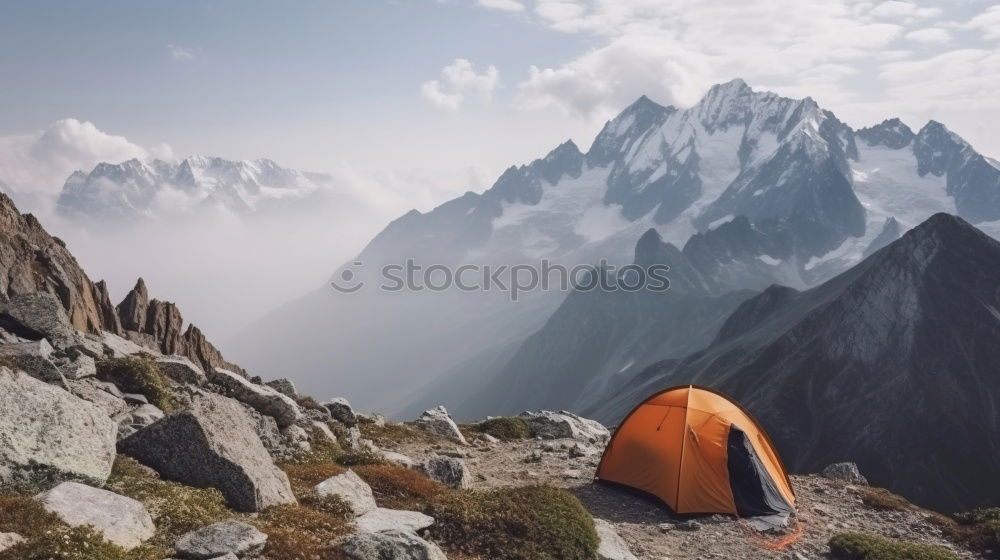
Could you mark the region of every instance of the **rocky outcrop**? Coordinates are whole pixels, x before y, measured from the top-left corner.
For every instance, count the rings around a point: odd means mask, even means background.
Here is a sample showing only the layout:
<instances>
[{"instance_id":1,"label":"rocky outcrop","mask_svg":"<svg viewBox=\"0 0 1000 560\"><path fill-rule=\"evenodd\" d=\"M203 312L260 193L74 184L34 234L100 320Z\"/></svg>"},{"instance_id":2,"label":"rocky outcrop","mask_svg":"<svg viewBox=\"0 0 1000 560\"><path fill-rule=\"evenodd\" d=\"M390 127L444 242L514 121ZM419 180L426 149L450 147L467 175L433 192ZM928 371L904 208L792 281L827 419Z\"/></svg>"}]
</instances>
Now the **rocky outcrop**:
<instances>
[{"instance_id":1,"label":"rocky outcrop","mask_svg":"<svg viewBox=\"0 0 1000 560\"><path fill-rule=\"evenodd\" d=\"M62 348L73 344L77 336L69 318L66 314L60 301L54 294L43 292L13 295L8 300L0 304L0 326L18 336L31 340L46 338L57 348Z\"/></svg>"},{"instance_id":2,"label":"rocky outcrop","mask_svg":"<svg viewBox=\"0 0 1000 560\"><path fill-rule=\"evenodd\" d=\"M351 560L376 560L389 559L414 560L446 560L446 556L436 544L427 541L412 533L399 530L393 529L384 532L374 533L354 533L343 540L341 547L345 555Z\"/></svg>"},{"instance_id":3,"label":"rocky outcrop","mask_svg":"<svg viewBox=\"0 0 1000 560\"><path fill-rule=\"evenodd\" d=\"M456 458L443 456L436 456L428 459L423 465L423 470L427 477L431 479L453 488L464 488L470 485L472 477L470 472L464 461Z\"/></svg>"},{"instance_id":4,"label":"rocky outcrop","mask_svg":"<svg viewBox=\"0 0 1000 560\"><path fill-rule=\"evenodd\" d=\"M336 496L349 506L354 516L361 516L372 511L377 508L376 502L371 487L352 471L348 470L347 472L330 478L315 486L315 493L321 497L330 496Z\"/></svg>"},{"instance_id":5,"label":"rocky outcrop","mask_svg":"<svg viewBox=\"0 0 1000 560\"><path fill-rule=\"evenodd\" d=\"M838 480L849 484L860 485L868 485L868 481L861 473L857 465L852 462L842 462L829 465L820 472L825 477L834 480Z\"/></svg>"},{"instance_id":6,"label":"rocky outcrop","mask_svg":"<svg viewBox=\"0 0 1000 560\"><path fill-rule=\"evenodd\" d=\"M157 364L164 375L176 382L201 386L207 381L207 377L204 371L184 356L170 355L172 356L164 356L156 359Z\"/></svg>"},{"instance_id":7,"label":"rocky outcrop","mask_svg":"<svg viewBox=\"0 0 1000 560\"><path fill-rule=\"evenodd\" d=\"M148 289L143 279L139 278L136 284L116 308L116 314L119 319L125 334L131 341L168 355L174 354L188 358L205 370L219 367L243 373L243 369L226 361L219 350L209 342L199 328L189 324L185 330L182 314L174 303L149 298Z\"/></svg>"},{"instance_id":8,"label":"rocky outcrop","mask_svg":"<svg viewBox=\"0 0 1000 560\"><path fill-rule=\"evenodd\" d=\"M606 441L610 436L609 430L596 421L584 418L566 411L554 412L545 410L534 412L524 412L519 416L527 422L533 437L544 439L559 439L568 438L593 443Z\"/></svg>"},{"instance_id":9,"label":"rocky outcrop","mask_svg":"<svg viewBox=\"0 0 1000 560\"><path fill-rule=\"evenodd\" d=\"M61 240L48 234L32 214L20 214L13 202L6 194L0 193L0 292L10 297L27 294L44 293L56 296L73 327L81 331L96 332L103 330L119 333L122 328L111 317L115 313L109 306L106 287L94 285Z\"/></svg>"},{"instance_id":10,"label":"rocky outcrop","mask_svg":"<svg viewBox=\"0 0 1000 560\"><path fill-rule=\"evenodd\" d=\"M5 344L0 345L0 355L5 357L26 373L39 380L66 388L66 381L61 371L52 361L53 347L44 339L35 341Z\"/></svg>"},{"instance_id":11,"label":"rocky outcrop","mask_svg":"<svg viewBox=\"0 0 1000 560\"><path fill-rule=\"evenodd\" d=\"M299 396L293 382L286 378L281 378L266 382L266 385L293 399L297 398Z\"/></svg>"},{"instance_id":12,"label":"rocky outcrop","mask_svg":"<svg viewBox=\"0 0 1000 560\"><path fill-rule=\"evenodd\" d=\"M144 428L160 420L164 417L163 411L154 405L150 404L142 404L136 408L121 415L116 418L119 424L119 439L123 439Z\"/></svg>"},{"instance_id":13,"label":"rocky outcrop","mask_svg":"<svg viewBox=\"0 0 1000 560\"><path fill-rule=\"evenodd\" d=\"M358 419L348 400L342 397L336 397L327 402L322 405L328 410L334 419L349 427L357 425Z\"/></svg>"},{"instance_id":14,"label":"rocky outcrop","mask_svg":"<svg viewBox=\"0 0 1000 560\"><path fill-rule=\"evenodd\" d=\"M219 489L234 509L253 512L275 505L295 502L287 476L275 466L260 438L254 431L254 421L236 401L214 394L199 391L193 394L190 405L184 410L174 413L119 442L119 451L158 471L164 477L197 487L213 487Z\"/></svg>"},{"instance_id":15,"label":"rocky outcrop","mask_svg":"<svg viewBox=\"0 0 1000 560\"><path fill-rule=\"evenodd\" d=\"M444 406L439 406L432 409L427 410L414 422L414 426L419 429L428 433L457 441L462 444L467 444L466 440Z\"/></svg>"},{"instance_id":16,"label":"rocky outcrop","mask_svg":"<svg viewBox=\"0 0 1000 560\"><path fill-rule=\"evenodd\" d=\"M262 414L274 418L279 428L284 428L290 426L300 419L303 415L296 402L290 398L267 386L254 384L238 374L219 368L214 368L209 371L209 380L213 383L220 386L233 398L250 406Z\"/></svg>"},{"instance_id":17,"label":"rocky outcrop","mask_svg":"<svg viewBox=\"0 0 1000 560\"><path fill-rule=\"evenodd\" d=\"M175 552L181 559L200 560L216 559L230 553L239 558L252 558L262 551L269 537L251 525L233 520L228 520L207 526L182 536L175 545Z\"/></svg>"},{"instance_id":18,"label":"rocky outcrop","mask_svg":"<svg viewBox=\"0 0 1000 560\"><path fill-rule=\"evenodd\" d=\"M141 502L112 492L73 482L65 482L37 497L46 509L55 514L70 526L89 526L102 535L104 539L127 550L131 550L153 536L155 528L152 518Z\"/></svg>"},{"instance_id":19,"label":"rocky outcrop","mask_svg":"<svg viewBox=\"0 0 1000 560\"><path fill-rule=\"evenodd\" d=\"M78 480L102 486L110 474L115 455L115 435L117 427L102 410L62 389L35 379L22 372L15 372L0 366L0 488L8 490L35 490L48 488L60 482Z\"/></svg>"}]
</instances>

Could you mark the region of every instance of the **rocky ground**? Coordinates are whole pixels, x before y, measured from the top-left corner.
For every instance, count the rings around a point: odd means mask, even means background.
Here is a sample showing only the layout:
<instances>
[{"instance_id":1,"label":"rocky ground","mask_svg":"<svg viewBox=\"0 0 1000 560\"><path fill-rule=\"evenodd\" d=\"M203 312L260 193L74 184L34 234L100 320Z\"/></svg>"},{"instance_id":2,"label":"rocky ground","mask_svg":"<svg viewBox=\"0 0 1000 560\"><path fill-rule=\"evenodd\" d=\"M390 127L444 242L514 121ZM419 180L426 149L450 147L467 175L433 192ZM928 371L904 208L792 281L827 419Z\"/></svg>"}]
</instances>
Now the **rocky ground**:
<instances>
[{"instance_id":1,"label":"rocky ground","mask_svg":"<svg viewBox=\"0 0 1000 560\"><path fill-rule=\"evenodd\" d=\"M973 559L981 557L946 540L940 528L918 509L905 512L874 509L861 500L866 487L815 475L794 475L791 480L797 495L796 515L789 529L768 534L757 531L746 521L723 515L682 518L675 516L658 500L592 480L600 457L599 448L571 439L492 442L475 438L470 445L460 446L446 443L406 442L391 446L393 450L420 461L432 456L443 454L462 457L471 472L470 487L517 486L542 483L566 488L577 496L595 518L608 521L637 558L653 560L761 559L766 558L799 560L829 557L828 541L835 534L854 531L905 539L946 548L963 558Z\"/></svg>"}]
</instances>

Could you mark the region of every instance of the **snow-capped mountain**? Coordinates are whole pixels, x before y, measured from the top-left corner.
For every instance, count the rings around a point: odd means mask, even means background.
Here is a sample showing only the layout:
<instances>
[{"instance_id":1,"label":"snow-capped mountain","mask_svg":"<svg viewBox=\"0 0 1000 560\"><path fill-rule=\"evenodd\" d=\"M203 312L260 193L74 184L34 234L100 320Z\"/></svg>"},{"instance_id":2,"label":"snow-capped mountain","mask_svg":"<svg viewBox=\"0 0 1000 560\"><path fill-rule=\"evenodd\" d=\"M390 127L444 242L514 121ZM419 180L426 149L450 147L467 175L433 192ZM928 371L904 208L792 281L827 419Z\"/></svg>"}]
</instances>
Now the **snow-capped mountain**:
<instances>
[{"instance_id":1,"label":"snow-capped mountain","mask_svg":"<svg viewBox=\"0 0 1000 560\"><path fill-rule=\"evenodd\" d=\"M993 236L1000 234L1000 167L936 121L928 123L916 133L896 119L857 132L809 98L799 100L753 90L740 79L712 87L700 102L687 109L661 106L643 96L604 126L586 154L570 141L530 164L508 168L487 192L466 194L425 213L412 211L392 222L368 244L357 260L367 267L413 259L422 264L538 263L541 258L568 264L631 263L638 239L652 229L683 264L673 263L708 298L744 289L762 290L775 282L804 290L844 271L937 212L958 214ZM362 298L337 298L326 288L266 317L237 342L240 359L259 371L279 370L272 347L301 348L301 382L315 391L337 387L364 406L388 410L410 392L432 381L482 389L484 380L502 370L532 333L543 327L564 298L564 292L545 293L516 304L459 294L387 300L374 293ZM332 334L342 330L343 316L364 317L340 343ZM410 351L403 359L383 350L387 341L403 340ZM407 371L399 396L384 388ZM493 413L486 407L473 415Z\"/></svg>"},{"instance_id":2,"label":"snow-capped mountain","mask_svg":"<svg viewBox=\"0 0 1000 560\"><path fill-rule=\"evenodd\" d=\"M88 173L77 171L68 178L58 199L57 208L61 215L91 220L134 220L144 217L189 211L193 209L216 206L241 214L261 211L277 204L300 201L331 187L332 179L328 176L308 173L282 167L267 159L232 161L216 157L192 156L177 163L153 159L148 162L133 159L117 164L101 163Z\"/></svg>"}]
</instances>

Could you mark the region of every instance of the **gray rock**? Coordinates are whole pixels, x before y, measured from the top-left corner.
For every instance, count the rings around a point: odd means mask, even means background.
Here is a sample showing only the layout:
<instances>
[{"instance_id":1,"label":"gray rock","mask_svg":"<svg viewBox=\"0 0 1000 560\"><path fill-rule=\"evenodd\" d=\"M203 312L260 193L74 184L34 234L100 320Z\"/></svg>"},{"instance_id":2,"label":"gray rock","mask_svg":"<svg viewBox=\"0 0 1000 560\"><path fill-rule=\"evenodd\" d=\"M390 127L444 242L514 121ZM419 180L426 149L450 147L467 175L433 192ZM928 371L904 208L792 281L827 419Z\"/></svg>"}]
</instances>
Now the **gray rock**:
<instances>
[{"instance_id":1,"label":"gray rock","mask_svg":"<svg viewBox=\"0 0 1000 560\"><path fill-rule=\"evenodd\" d=\"M144 428L164 418L164 412L154 405L148 404L144 404L133 410L129 411L117 418L119 425L119 439L123 439Z\"/></svg>"},{"instance_id":2,"label":"gray rock","mask_svg":"<svg viewBox=\"0 0 1000 560\"><path fill-rule=\"evenodd\" d=\"M267 450L254 430L254 421L238 403L228 398L198 390L192 396L190 405L184 410L173 413L119 442L118 450L153 468L167 478L197 487L213 487L219 489L234 509L253 512L275 505L296 502L287 475L275 466Z\"/></svg>"},{"instance_id":3,"label":"gray rock","mask_svg":"<svg viewBox=\"0 0 1000 560\"><path fill-rule=\"evenodd\" d=\"M437 456L427 459L423 466L423 470L430 479L434 480L453 488L466 488L471 482L471 473L463 460L451 457L441 456Z\"/></svg>"},{"instance_id":4,"label":"gray rock","mask_svg":"<svg viewBox=\"0 0 1000 560\"><path fill-rule=\"evenodd\" d=\"M414 468L416 464L412 458L406 455L400 453L389 451L383 451L381 452L384 459L391 464L401 466L410 469Z\"/></svg>"},{"instance_id":5,"label":"gray rock","mask_svg":"<svg viewBox=\"0 0 1000 560\"><path fill-rule=\"evenodd\" d=\"M359 422L364 423L372 424L379 427L382 427L386 425L386 419L384 415L376 413L364 414L366 413L356 413L356 418L357 416Z\"/></svg>"},{"instance_id":6,"label":"gray rock","mask_svg":"<svg viewBox=\"0 0 1000 560\"><path fill-rule=\"evenodd\" d=\"M199 386L204 385L207 381L207 377L204 371L187 358L183 356L173 355L162 357L155 359L162 373L169 378L179 383L186 383Z\"/></svg>"},{"instance_id":7,"label":"gray rock","mask_svg":"<svg viewBox=\"0 0 1000 560\"><path fill-rule=\"evenodd\" d=\"M122 397L126 402L130 404L137 405L148 404L148 400L144 395L137 393L122 393Z\"/></svg>"},{"instance_id":8,"label":"gray rock","mask_svg":"<svg viewBox=\"0 0 1000 560\"><path fill-rule=\"evenodd\" d=\"M431 526L434 522L433 518L420 512L401 510L395 510L383 508L377 508L356 519L356 530L360 533L377 533L397 529L409 532L416 533Z\"/></svg>"},{"instance_id":9,"label":"gray rock","mask_svg":"<svg viewBox=\"0 0 1000 560\"><path fill-rule=\"evenodd\" d=\"M599 560L638 560L636 556L632 554L624 540L616 531L611 523L602 519L594 519L594 525L600 541L597 553Z\"/></svg>"},{"instance_id":10,"label":"gray rock","mask_svg":"<svg viewBox=\"0 0 1000 560\"><path fill-rule=\"evenodd\" d=\"M281 378L266 382L266 385L289 397L290 398L295 399L299 396L293 382L286 378Z\"/></svg>"},{"instance_id":11,"label":"gray rock","mask_svg":"<svg viewBox=\"0 0 1000 560\"><path fill-rule=\"evenodd\" d=\"M412 533L391 529L384 532L374 533L355 533L348 536L342 541L341 547L348 559L355 560L446 560L446 556L436 544L427 541Z\"/></svg>"},{"instance_id":12,"label":"gray rock","mask_svg":"<svg viewBox=\"0 0 1000 560\"><path fill-rule=\"evenodd\" d=\"M610 433L607 428L595 421L581 417L566 411L555 412L542 410L536 412L526 411L519 416L528 423L532 436L544 439L559 439L570 438L591 443L603 442L610 438Z\"/></svg>"},{"instance_id":13,"label":"gray rock","mask_svg":"<svg viewBox=\"0 0 1000 560\"><path fill-rule=\"evenodd\" d=\"M120 415L128 410L128 406L124 399L115 396L106 391L102 386L103 382L100 382L93 378L88 378L80 380L68 380L69 389L72 394L95 405L105 412L108 417L115 417Z\"/></svg>"},{"instance_id":14,"label":"gray rock","mask_svg":"<svg viewBox=\"0 0 1000 560\"><path fill-rule=\"evenodd\" d=\"M225 388L229 395L253 408L262 414L273 417L277 423L279 428L283 428L292 425L302 417L302 413L295 401L290 398L267 386L255 384L236 373L220 368L212 368L209 373L209 381Z\"/></svg>"},{"instance_id":15,"label":"gray rock","mask_svg":"<svg viewBox=\"0 0 1000 560\"><path fill-rule=\"evenodd\" d=\"M598 452L591 447L578 442L568 449L568 456L571 458L577 458L588 457L596 454Z\"/></svg>"},{"instance_id":16,"label":"gray rock","mask_svg":"<svg viewBox=\"0 0 1000 560\"><path fill-rule=\"evenodd\" d=\"M8 316L29 331L33 331L34 336L25 337L35 339L45 337L57 348L64 348L74 344L76 340L76 332L71 323L62 304L55 295L47 292L36 292L15 295L8 301L0 304L0 313ZM14 333L24 336L20 333Z\"/></svg>"},{"instance_id":17,"label":"gray rock","mask_svg":"<svg viewBox=\"0 0 1000 560\"><path fill-rule=\"evenodd\" d=\"M155 528L152 518L141 502L112 492L73 482L65 482L36 497L48 511L54 513L70 526L90 526L103 536L106 540L127 550L131 550L153 536Z\"/></svg>"},{"instance_id":18,"label":"gray rock","mask_svg":"<svg viewBox=\"0 0 1000 560\"><path fill-rule=\"evenodd\" d=\"M3 552L25 541L25 539L20 535L16 533L0 533L0 552Z\"/></svg>"},{"instance_id":19,"label":"gray rock","mask_svg":"<svg viewBox=\"0 0 1000 560\"><path fill-rule=\"evenodd\" d=\"M700 530L702 526L700 523L694 520L688 520L677 523L675 526L676 529L684 531L689 531L691 532Z\"/></svg>"},{"instance_id":20,"label":"gray rock","mask_svg":"<svg viewBox=\"0 0 1000 560\"><path fill-rule=\"evenodd\" d=\"M251 525L233 520L229 520L212 524L182 536L175 545L175 553L182 558L193 560L203 560L214 559L227 554L232 554L239 558L251 558L261 552L266 544L268 536Z\"/></svg>"},{"instance_id":21,"label":"gray rock","mask_svg":"<svg viewBox=\"0 0 1000 560\"><path fill-rule=\"evenodd\" d=\"M307 452L311 450L311 446L309 433L303 428L294 424L283 429L279 432L284 439L286 444L298 450Z\"/></svg>"},{"instance_id":22,"label":"gray rock","mask_svg":"<svg viewBox=\"0 0 1000 560\"><path fill-rule=\"evenodd\" d=\"M413 423L415 427L428 433L455 440L463 444L467 444L466 440L455 423L451 418L444 406L440 406L426 411Z\"/></svg>"},{"instance_id":23,"label":"gray rock","mask_svg":"<svg viewBox=\"0 0 1000 560\"><path fill-rule=\"evenodd\" d=\"M357 426L358 420L356 415L348 400L342 397L336 397L327 402L322 405L328 410L333 418L338 421L349 427Z\"/></svg>"},{"instance_id":24,"label":"gray rock","mask_svg":"<svg viewBox=\"0 0 1000 560\"><path fill-rule=\"evenodd\" d=\"M860 472L856 464L852 462L842 462L829 465L822 470L820 474L829 479L842 481L850 484L863 485L868 485L868 481Z\"/></svg>"},{"instance_id":25,"label":"gray rock","mask_svg":"<svg viewBox=\"0 0 1000 560\"><path fill-rule=\"evenodd\" d=\"M13 490L33 490L46 489L60 482L75 480L103 485L110 474L115 455L115 443L116 425L100 408L63 390L35 379L22 372L15 372L0 366L0 487Z\"/></svg>"},{"instance_id":26,"label":"gray rock","mask_svg":"<svg viewBox=\"0 0 1000 560\"><path fill-rule=\"evenodd\" d=\"M104 354L109 357L116 358L121 358L143 353L153 353L150 349L141 346L131 341L109 332L101 332L101 343L103 347Z\"/></svg>"},{"instance_id":27,"label":"gray rock","mask_svg":"<svg viewBox=\"0 0 1000 560\"><path fill-rule=\"evenodd\" d=\"M66 380L60 370L52 360L53 348L45 339L41 340L0 345L0 354L7 357L21 369L33 377L42 381L56 385L63 388L67 388Z\"/></svg>"},{"instance_id":28,"label":"gray rock","mask_svg":"<svg viewBox=\"0 0 1000 560\"><path fill-rule=\"evenodd\" d=\"M361 516L376 509L377 505L371 487L352 471L348 469L345 473L330 478L315 486L316 493L320 496L337 496L349 506L355 516Z\"/></svg>"},{"instance_id":29,"label":"gray rock","mask_svg":"<svg viewBox=\"0 0 1000 560\"><path fill-rule=\"evenodd\" d=\"M92 356L84 354L80 354L73 358L69 358L55 362L66 379L81 379L93 377L97 375L96 361Z\"/></svg>"}]
</instances>

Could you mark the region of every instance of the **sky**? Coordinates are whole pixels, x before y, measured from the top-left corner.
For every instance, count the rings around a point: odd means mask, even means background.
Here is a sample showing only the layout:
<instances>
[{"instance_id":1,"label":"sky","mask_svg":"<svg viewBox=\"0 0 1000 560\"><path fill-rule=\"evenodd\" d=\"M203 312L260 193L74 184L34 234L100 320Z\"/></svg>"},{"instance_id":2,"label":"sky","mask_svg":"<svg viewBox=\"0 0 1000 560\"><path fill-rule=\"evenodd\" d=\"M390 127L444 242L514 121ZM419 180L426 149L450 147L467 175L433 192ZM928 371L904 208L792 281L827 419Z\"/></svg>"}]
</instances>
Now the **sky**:
<instances>
[{"instance_id":1,"label":"sky","mask_svg":"<svg viewBox=\"0 0 1000 560\"><path fill-rule=\"evenodd\" d=\"M311 285L354 253L389 220L412 208L424 211L462 192L486 190L506 166L530 162L570 137L585 151L604 122L643 94L664 105L691 106L713 84L741 77L753 87L795 97L810 96L850 125L860 128L897 115L916 130L931 118L943 122L987 155L1000 156L1000 4L985 1L717 0L369 0L270 2L250 0L177 2L0 0L0 179L42 207L57 194L69 173L106 161L212 155L235 159L267 157L291 168L331 173L378 210L350 235L331 235L301 286ZM100 246L83 246L93 277L137 275L134 267L111 270Z\"/></svg>"}]
</instances>

